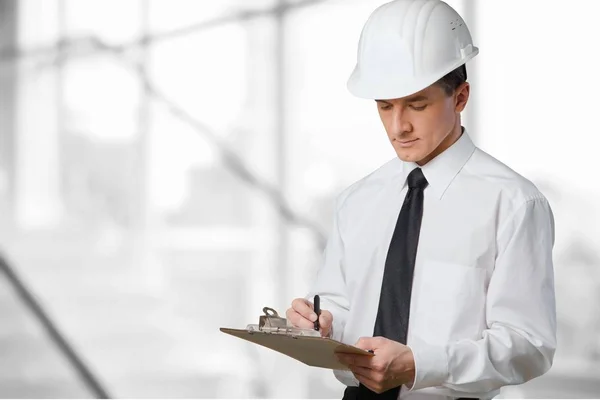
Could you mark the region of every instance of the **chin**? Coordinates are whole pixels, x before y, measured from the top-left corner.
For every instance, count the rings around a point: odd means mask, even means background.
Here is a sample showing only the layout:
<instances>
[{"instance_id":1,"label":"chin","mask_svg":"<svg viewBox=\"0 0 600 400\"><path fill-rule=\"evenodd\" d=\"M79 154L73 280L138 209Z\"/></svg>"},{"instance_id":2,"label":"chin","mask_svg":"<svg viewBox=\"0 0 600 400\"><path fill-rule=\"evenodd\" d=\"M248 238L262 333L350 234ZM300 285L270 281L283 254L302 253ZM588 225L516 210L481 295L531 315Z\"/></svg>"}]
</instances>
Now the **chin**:
<instances>
[{"instance_id":1,"label":"chin","mask_svg":"<svg viewBox=\"0 0 600 400\"><path fill-rule=\"evenodd\" d=\"M415 162L419 161L424 158L420 153L420 152L411 151L407 151L397 150L396 152L398 156L402 161L407 162Z\"/></svg>"}]
</instances>

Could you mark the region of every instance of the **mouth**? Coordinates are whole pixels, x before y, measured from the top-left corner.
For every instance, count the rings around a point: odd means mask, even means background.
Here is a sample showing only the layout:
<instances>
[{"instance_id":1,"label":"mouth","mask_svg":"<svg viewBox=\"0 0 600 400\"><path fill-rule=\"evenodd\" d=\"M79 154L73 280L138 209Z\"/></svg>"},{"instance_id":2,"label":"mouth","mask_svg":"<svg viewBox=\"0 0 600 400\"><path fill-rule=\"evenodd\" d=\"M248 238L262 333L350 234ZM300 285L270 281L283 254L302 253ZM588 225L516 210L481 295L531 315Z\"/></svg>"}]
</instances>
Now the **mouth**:
<instances>
[{"instance_id":1,"label":"mouth","mask_svg":"<svg viewBox=\"0 0 600 400\"><path fill-rule=\"evenodd\" d=\"M413 146L414 143L419 140L417 137L416 139L408 140L396 140L398 143L400 147L407 148Z\"/></svg>"}]
</instances>

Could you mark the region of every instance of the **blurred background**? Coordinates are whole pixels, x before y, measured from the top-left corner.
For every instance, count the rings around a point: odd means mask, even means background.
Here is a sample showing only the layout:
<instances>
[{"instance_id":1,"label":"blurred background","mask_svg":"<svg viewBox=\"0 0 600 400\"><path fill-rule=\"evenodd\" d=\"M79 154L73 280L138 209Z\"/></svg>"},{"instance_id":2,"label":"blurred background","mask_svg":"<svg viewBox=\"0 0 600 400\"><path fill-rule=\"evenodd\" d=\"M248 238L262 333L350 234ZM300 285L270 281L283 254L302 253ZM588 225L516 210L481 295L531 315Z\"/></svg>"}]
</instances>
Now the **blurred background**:
<instances>
[{"instance_id":1,"label":"blurred background","mask_svg":"<svg viewBox=\"0 0 600 400\"><path fill-rule=\"evenodd\" d=\"M343 388L330 371L310 368L272 352L220 333L218 327L242 328L257 321L264 305L284 312L293 298L305 295L319 265L332 216L333 202L340 191L395 156L379 120L374 103L351 97L344 85L354 65L359 34L370 12L383 0L0 0L0 397L121 398L341 398ZM499 397L600 397L600 250L598 126L600 2L593 0L449 0L468 24L481 54L467 66L473 94L463 121L476 144L534 182L550 200L556 219L555 263L559 340L554 366L548 374L521 386L506 388Z\"/></svg>"}]
</instances>

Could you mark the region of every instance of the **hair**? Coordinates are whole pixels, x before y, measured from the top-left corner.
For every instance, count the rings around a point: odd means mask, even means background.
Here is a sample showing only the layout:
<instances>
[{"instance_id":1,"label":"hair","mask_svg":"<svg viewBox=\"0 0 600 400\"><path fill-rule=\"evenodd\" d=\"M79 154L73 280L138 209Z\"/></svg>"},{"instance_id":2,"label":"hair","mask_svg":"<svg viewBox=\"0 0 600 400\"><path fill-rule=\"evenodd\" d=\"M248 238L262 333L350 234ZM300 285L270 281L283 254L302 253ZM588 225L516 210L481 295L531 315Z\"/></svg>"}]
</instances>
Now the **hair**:
<instances>
[{"instance_id":1,"label":"hair","mask_svg":"<svg viewBox=\"0 0 600 400\"><path fill-rule=\"evenodd\" d=\"M451 96L457 88L467 80L467 74L466 65L464 64L447 74L435 83L437 85L441 87L445 91L446 95Z\"/></svg>"}]
</instances>

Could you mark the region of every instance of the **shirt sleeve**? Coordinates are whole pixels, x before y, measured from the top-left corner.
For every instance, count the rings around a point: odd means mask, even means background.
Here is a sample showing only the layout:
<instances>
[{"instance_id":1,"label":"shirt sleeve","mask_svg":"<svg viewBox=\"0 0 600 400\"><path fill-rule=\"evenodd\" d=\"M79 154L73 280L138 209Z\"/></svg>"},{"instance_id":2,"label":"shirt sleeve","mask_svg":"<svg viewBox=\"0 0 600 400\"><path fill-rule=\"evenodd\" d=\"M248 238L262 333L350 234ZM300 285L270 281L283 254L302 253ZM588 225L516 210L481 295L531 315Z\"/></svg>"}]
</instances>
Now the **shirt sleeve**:
<instances>
[{"instance_id":1,"label":"shirt sleeve","mask_svg":"<svg viewBox=\"0 0 600 400\"><path fill-rule=\"evenodd\" d=\"M306 297L309 301L313 300L314 295L319 295L321 302L321 309L331 311L333 318L332 330L330 337L340 341L348 314L349 310L349 303L346 291L345 275L343 262L344 248L343 242L339 226L339 214L342 196L341 194L336 203L331 232L323 256L323 261L319 269L311 291Z\"/></svg>"},{"instance_id":2,"label":"shirt sleeve","mask_svg":"<svg viewBox=\"0 0 600 400\"><path fill-rule=\"evenodd\" d=\"M418 342L410 345L415 359L416 375L412 390L435 386L440 386L461 392L474 393L488 392L506 385L520 384L544 374L551 367L556 346L556 315L552 250L554 243L554 218L550 207L545 197L535 197L519 207L498 234L495 268L490 279L486 302L486 329L479 340L463 340L435 348Z\"/></svg>"}]
</instances>

